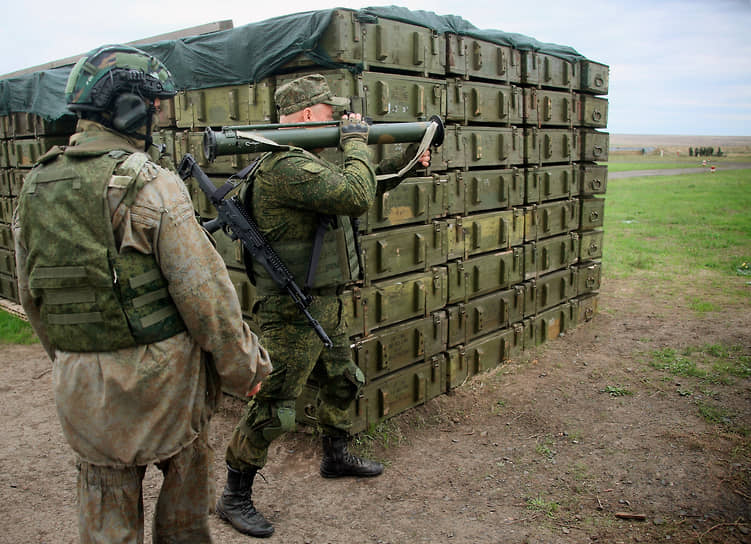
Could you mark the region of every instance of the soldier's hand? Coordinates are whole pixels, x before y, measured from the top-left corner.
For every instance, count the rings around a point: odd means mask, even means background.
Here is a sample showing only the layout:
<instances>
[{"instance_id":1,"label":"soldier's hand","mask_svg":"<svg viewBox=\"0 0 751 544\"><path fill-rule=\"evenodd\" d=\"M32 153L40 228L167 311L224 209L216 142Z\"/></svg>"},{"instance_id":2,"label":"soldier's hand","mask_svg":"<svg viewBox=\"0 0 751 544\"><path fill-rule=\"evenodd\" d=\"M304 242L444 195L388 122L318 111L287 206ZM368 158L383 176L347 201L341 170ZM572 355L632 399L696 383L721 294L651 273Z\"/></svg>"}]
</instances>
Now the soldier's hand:
<instances>
[{"instance_id":1,"label":"soldier's hand","mask_svg":"<svg viewBox=\"0 0 751 544\"><path fill-rule=\"evenodd\" d=\"M357 113L351 113L342 116L342 122L340 125L340 147L347 139L358 139L367 143L369 125L362 120L361 114Z\"/></svg>"},{"instance_id":2,"label":"soldier's hand","mask_svg":"<svg viewBox=\"0 0 751 544\"><path fill-rule=\"evenodd\" d=\"M426 149L423 153L418 160L418 163L422 165L423 167L427 167L430 166L431 154L431 153L430 149Z\"/></svg>"}]
</instances>

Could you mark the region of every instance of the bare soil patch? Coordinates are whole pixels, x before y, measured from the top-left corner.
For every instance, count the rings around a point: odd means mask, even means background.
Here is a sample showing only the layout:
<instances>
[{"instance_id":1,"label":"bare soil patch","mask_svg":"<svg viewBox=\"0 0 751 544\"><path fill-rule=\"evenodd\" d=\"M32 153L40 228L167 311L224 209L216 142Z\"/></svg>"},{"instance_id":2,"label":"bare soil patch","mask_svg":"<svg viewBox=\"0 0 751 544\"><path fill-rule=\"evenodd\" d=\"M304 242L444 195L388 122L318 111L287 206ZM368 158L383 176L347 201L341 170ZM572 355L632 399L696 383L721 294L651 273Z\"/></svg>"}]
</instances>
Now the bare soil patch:
<instances>
[{"instance_id":1,"label":"bare soil patch","mask_svg":"<svg viewBox=\"0 0 751 544\"><path fill-rule=\"evenodd\" d=\"M748 306L738 302L719 313L696 314L683 307L668 307L648 294L638 280L604 280L595 320L489 373L474 378L456 390L390 421L378 441L365 441L365 450L388 464L383 476L369 480L328 480L318 476L319 449L317 439L307 432L293 433L273 445L269 462L256 486L255 503L277 527L269 543L636 543L654 542L751 543L751 448L743 430L751 427L751 380L739 378L731 384L706 384L697 379L674 376L647 364L651 350L718 344L741 347L746 355L751 354ZM0 510L2 543L72 543L77 541L74 458L59 430L51 390L50 364L40 346L4 346L0 352L5 378L0 386ZM242 401L227 397L211 426L217 490L224 485L223 449L242 410ZM211 522L216 543L244 543L253 540L237 533L212 514ZM144 487L148 521L160 481L158 471L150 467ZM728 425L703 419L698 407L709 404L723 408ZM629 391L617 397L607 391ZM618 516L644 517L642 521Z\"/></svg>"}]
</instances>

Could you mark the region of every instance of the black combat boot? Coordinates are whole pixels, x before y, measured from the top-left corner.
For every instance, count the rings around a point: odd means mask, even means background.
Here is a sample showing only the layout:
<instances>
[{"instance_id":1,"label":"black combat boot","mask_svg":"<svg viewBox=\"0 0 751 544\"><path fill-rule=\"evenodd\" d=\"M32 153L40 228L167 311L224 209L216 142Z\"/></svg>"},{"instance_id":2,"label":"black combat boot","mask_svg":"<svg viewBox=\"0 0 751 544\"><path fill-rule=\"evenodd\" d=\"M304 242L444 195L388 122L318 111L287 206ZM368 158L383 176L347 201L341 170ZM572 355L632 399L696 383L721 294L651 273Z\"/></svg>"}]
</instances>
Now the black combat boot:
<instances>
[{"instance_id":1,"label":"black combat boot","mask_svg":"<svg viewBox=\"0 0 751 544\"><path fill-rule=\"evenodd\" d=\"M268 537L273 534L274 528L254 506L251 498L253 481L258 470L243 472L233 469L228 465L227 482L222 495L217 502L216 511L220 518L228 522L239 532L256 537Z\"/></svg>"},{"instance_id":2,"label":"black combat boot","mask_svg":"<svg viewBox=\"0 0 751 544\"><path fill-rule=\"evenodd\" d=\"M382 464L355 456L348 452L347 447L347 437L334 437L323 435L323 457L320 467L320 472L323 477L332 478L346 476L369 477L377 476L381 474L384 468Z\"/></svg>"}]
</instances>

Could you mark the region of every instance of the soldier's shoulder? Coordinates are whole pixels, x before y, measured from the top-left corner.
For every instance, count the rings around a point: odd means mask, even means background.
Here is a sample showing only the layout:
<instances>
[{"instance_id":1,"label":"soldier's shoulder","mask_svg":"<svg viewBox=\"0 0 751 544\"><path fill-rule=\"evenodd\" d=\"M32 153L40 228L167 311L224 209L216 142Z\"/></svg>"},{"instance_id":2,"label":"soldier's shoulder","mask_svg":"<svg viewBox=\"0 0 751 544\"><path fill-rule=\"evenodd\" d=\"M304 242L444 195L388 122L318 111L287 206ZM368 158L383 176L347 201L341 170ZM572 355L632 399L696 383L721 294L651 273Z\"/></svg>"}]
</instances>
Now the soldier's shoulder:
<instances>
[{"instance_id":1,"label":"soldier's shoulder","mask_svg":"<svg viewBox=\"0 0 751 544\"><path fill-rule=\"evenodd\" d=\"M300 148L292 147L291 148L270 153L265 157L263 159L262 165L268 165L277 163L281 161L290 160L296 160L302 158L306 158L309 153Z\"/></svg>"},{"instance_id":2,"label":"soldier's shoulder","mask_svg":"<svg viewBox=\"0 0 751 544\"><path fill-rule=\"evenodd\" d=\"M36 160L35 166L43 165L49 163L53 161L63 154L65 150L65 146L61 146L55 145L40 157Z\"/></svg>"},{"instance_id":3,"label":"soldier's shoulder","mask_svg":"<svg viewBox=\"0 0 751 544\"><path fill-rule=\"evenodd\" d=\"M117 165L116 172L117 175L126 176L148 182L160 177L179 181L179 177L173 172L161 166L152 159L147 153L141 152L135 152L129 153L117 151L113 151L108 154L115 159L124 159Z\"/></svg>"},{"instance_id":4,"label":"soldier's shoulder","mask_svg":"<svg viewBox=\"0 0 751 544\"><path fill-rule=\"evenodd\" d=\"M39 175L48 175L46 173L53 169L57 168L56 160L64 154L65 147L58 146L54 146L36 160L32 168L26 176L24 176L25 180L33 180L37 179Z\"/></svg>"},{"instance_id":5,"label":"soldier's shoulder","mask_svg":"<svg viewBox=\"0 0 751 544\"><path fill-rule=\"evenodd\" d=\"M311 174L318 174L330 169L331 165L326 161L307 151L297 148L292 149L272 154L265 168L268 172L272 170L276 173L293 173L302 171Z\"/></svg>"}]
</instances>

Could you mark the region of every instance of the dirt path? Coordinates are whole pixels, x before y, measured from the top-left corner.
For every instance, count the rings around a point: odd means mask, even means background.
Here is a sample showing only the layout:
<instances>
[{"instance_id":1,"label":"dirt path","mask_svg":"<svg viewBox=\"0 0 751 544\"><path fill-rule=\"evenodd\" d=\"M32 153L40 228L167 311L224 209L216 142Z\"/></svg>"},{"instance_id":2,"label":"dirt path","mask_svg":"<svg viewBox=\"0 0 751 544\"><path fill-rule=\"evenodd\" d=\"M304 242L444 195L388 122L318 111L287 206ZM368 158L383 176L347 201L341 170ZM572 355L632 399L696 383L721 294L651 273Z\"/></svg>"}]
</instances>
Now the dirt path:
<instances>
[{"instance_id":1,"label":"dirt path","mask_svg":"<svg viewBox=\"0 0 751 544\"><path fill-rule=\"evenodd\" d=\"M696 167L685 168L663 169L652 169L617 172L608 172L608 179L614 179L660 175L676 175L687 174L710 173L710 167L694 166ZM727 170L746 169L751 169L751 163L722 163L716 165L716 172Z\"/></svg>"},{"instance_id":2,"label":"dirt path","mask_svg":"<svg viewBox=\"0 0 751 544\"><path fill-rule=\"evenodd\" d=\"M470 543L551 544L664 542L751 543L751 454L748 439L700 416L699 405L710 403L722 406L733 422L751 422L751 383L741 378L731 385L705 384L691 378L676 378L646 363L650 350L714 344L741 346L750 355L749 307L726 308L721 315L697 315L684 308L667 308L636 281L604 280L598 314L592 322L488 374L472 379L459 389L393 420L371 453L388 464L384 475L371 481L327 480L318 476L319 449L313 437L300 431L273 445L270 462L256 488L256 503L277 528L269 543ZM1 543L75 543L76 538L74 458L61 436L52 401L49 364L41 347L4 346L0 352L4 378L0 388L0 493ZM223 448L242 409L241 401L228 398L212 423L217 488L224 484ZM211 522L216 543L252 543L212 516ZM149 518L158 489L159 475L150 467L144 495ZM620 519L616 512L644 516L644 521ZM608 389L631 392L618 397L607 393Z\"/></svg>"}]
</instances>

